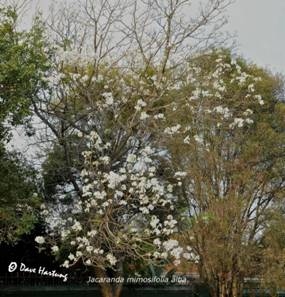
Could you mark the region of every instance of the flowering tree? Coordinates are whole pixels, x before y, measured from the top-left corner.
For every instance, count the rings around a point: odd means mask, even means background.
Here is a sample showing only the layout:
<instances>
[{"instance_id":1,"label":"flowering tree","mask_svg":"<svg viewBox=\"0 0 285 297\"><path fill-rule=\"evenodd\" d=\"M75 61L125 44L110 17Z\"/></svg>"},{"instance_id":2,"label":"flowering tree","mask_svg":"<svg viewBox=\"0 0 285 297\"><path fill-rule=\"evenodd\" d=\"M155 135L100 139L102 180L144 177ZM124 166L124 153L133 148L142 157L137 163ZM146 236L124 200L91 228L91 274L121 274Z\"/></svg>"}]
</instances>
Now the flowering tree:
<instances>
[{"instance_id":1,"label":"flowering tree","mask_svg":"<svg viewBox=\"0 0 285 297\"><path fill-rule=\"evenodd\" d=\"M68 267L79 261L96 269L97 275L106 275L106 268L120 274L123 262L131 260L158 261L169 257L176 261L182 256L199 265L201 277L210 285L213 295L240 295L244 275L252 275L248 259L257 243L265 214L273 200L272 192L262 186L276 189L276 198L283 184L280 162L280 154L282 139L280 131L275 135L274 123L267 110L272 107L280 121L282 104L265 99L273 96L278 82L262 71L230 56L227 52L206 53L196 58L192 56L193 48L202 45L192 43L198 35L205 45L212 39L207 27L216 21L230 1L208 1L195 19L187 20L183 11L188 9L189 1L165 1L165 3L132 0L132 5L125 7L120 0L113 5L108 1L103 1L97 8L88 0L84 6L85 12L63 8L60 15L55 15L50 26L55 36L56 50L52 58L52 67L45 73L48 87L33 102L34 112L48 128L42 140L52 143L48 158L43 166L46 184L55 183L47 195L52 201L44 209L49 235L47 239L36 237L37 242L54 241L52 252L65 256L64 266ZM173 235L179 224L193 227L185 232L183 246L190 246L185 254ZM103 295L120 294L121 287L112 288L107 284L102 284ZM273 133L266 143L261 122ZM121 21L125 11L130 12L131 22ZM176 217L174 211L181 207L183 215ZM276 155L271 153L274 141L278 148ZM271 170L272 175L263 174L263 168ZM256 149L260 150L260 160L254 155ZM121 33L113 38L114 30ZM270 159L276 163L270 168ZM176 195L183 198L176 202ZM254 182L257 175L259 184Z\"/></svg>"},{"instance_id":2,"label":"flowering tree","mask_svg":"<svg viewBox=\"0 0 285 297\"><path fill-rule=\"evenodd\" d=\"M181 193L188 211L186 218L189 223L189 229L185 232L184 241L191 246L200 259L198 264L200 275L210 287L213 296L241 296L244 277L257 277L260 271L259 264L267 260L262 255L262 240L276 206L284 196L284 103L278 98L281 93L280 81L254 66L248 65L241 59L234 59L227 51L217 51L213 53L206 53L190 63L185 84L181 87L182 99L174 102L175 108L170 109L168 118L173 119L170 126L163 131L171 136L165 140L172 156L171 163L177 169L186 173L182 181ZM184 101L185 93L190 95Z\"/></svg>"},{"instance_id":3,"label":"flowering tree","mask_svg":"<svg viewBox=\"0 0 285 297\"><path fill-rule=\"evenodd\" d=\"M172 71L193 54L194 50L217 41L220 29L225 22L223 12L232 0L211 0L207 1L195 9L190 9L191 1L177 1L167 0L163 4L158 1L147 1L133 0L128 2L119 0L113 1L106 0L97 2L95 6L93 1L78 1L69 5L65 4L52 8L48 29L49 36L52 41L52 48L57 48L56 56L49 56L52 66L46 73L48 88L41 88L42 93L33 99L33 112L40 120L44 124L46 133L42 133L38 143L49 145L41 147L44 157L48 154L48 158L43 166L45 182L48 196L57 192L55 188L67 183L80 194L80 189L77 184L75 174L79 173L82 160L80 153L82 149L75 136L77 130L87 135L93 130L94 122L88 120L97 112L97 121L103 121L104 112L100 118L94 102L94 98L101 96L94 87L98 87L102 95L107 76L113 84L117 84L122 75L134 83L126 85L127 94L121 97L128 97L128 92L132 90L137 96L136 100L143 100L140 108L145 109L144 102L153 100L152 105L159 111L160 100L170 86L175 87L176 83L172 78ZM145 120L150 116L144 109L141 117ZM157 119L163 120L163 112L156 112ZM106 93L110 92L110 84L108 83ZM136 128L134 121L132 129ZM115 72L120 68L120 73ZM124 71L129 72L126 76Z\"/></svg>"},{"instance_id":4,"label":"flowering tree","mask_svg":"<svg viewBox=\"0 0 285 297\"><path fill-rule=\"evenodd\" d=\"M162 171L162 160L165 153L152 141L153 133L153 125L159 126L164 116L160 111L162 105L156 106L158 99L162 100L163 96L155 100L150 91L155 86L146 80L137 81L137 77L114 69L101 72L97 77L89 74L86 66L71 68L72 64L67 64L58 80L65 84L66 100L78 102L78 109L83 111L86 107L92 109L86 118L74 119L74 123L67 132L82 151L81 166L73 169L73 183L63 185L53 197L57 202L53 201L43 206L43 214L46 218L48 238L36 237L36 242L43 245L46 241L52 243L51 252L63 255L67 252L63 265L66 269L81 260L85 265L93 267L97 276L107 276L107 268L120 276L123 272L123 264L131 261L152 262L158 264L172 258L177 264L181 257L190 257L173 237L177 227L177 222L174 218L176 198L175 194L176 182L180 174L166 176ZM107 283L101 283L103 296L119 296L121 289L121 285L113 287ZM72 199L70 204L63 204L68 191ZM85 95L92 99L86 105L77 99L83 100ZM61 110L60 104L56 112Z\"/></svg>"},{"instance_id":5,"label":"flowering tree","mask_svg":"<svg viewBox=\"0 0 285 297\"><path fill-rule=\"evenodd\" d=\"M84 152L85 163L81 175L83 185L82 190L82 197L77 199L71 209L60 214L60 218L54 221L50 231L55 234L56 244L63 244L71 251L62 266L69 267L80 259L86 265L95 267L95 273L99 276L107 276L106 270L108 266L122 276L122 266L125 261L155 261L172 257L179 261L183 249L178 246L178 241L170 239L178 222L172 217L174 197L173 193L173 186L162 181L157 175L157 169L154 162L155 151L148 146L138 149L134 149L126 155L122 162L112 162L111 147L110 143L104 143L97 133L93 132L88 138L90 142L90 149ZM106 284L102 284L102 292L104 296L112 296L112 289ZM121 286L114 291L115 297L119 294ZM53 245L52 250L56 254L59 248ZM49 206L44 212L49 216Z\"/></svg>"}]
</instances>

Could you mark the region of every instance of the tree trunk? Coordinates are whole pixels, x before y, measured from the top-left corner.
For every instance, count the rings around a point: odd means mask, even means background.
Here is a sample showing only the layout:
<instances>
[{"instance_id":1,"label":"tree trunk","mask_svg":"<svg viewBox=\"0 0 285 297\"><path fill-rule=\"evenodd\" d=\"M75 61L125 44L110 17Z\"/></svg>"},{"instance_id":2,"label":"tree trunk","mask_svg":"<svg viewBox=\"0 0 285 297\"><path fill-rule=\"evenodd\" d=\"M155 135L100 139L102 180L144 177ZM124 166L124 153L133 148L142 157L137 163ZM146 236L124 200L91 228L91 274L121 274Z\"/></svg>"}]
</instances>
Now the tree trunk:
<instances>
[{"instance_id":1,"label":"tree trunk","mask_svg":"<svg viewBox=\"0 0 285 297\"><path fill-rule=\"evenodd\" d=\"M114 286L111 284L102 283L101 285L100 283L100 289L102 297L120 297L122 290L123 287L122 284L119 284Z\"/></svg>"},{"instance_id":2,"label":"tree trunk","mask_svg":"<svg viewBox=\"0 0 285 297\"><path fill-rule=\"evenodd\" d=\"M243 281L238 277L234 277L232 281L232 297L242 297L243 293Z\"/></svg>"},{"instance_id":3,"label":"tree trunk","mask_svg":"<svg viewBox=\"0 0 285 297\"><path fill-rule=\"evenodd\" d=\"M210 291L211 297L242 297L242 293L243 287L242 281L237 277L235 277L228 279L224 276L220 276L215 286L212 287L215 288Z\"/></svg>"},{"instance_id":4,"label":"tree trunk","mask_svg":"<svg viewBox=\"0 0 285 297\"><path fill-rule=\"evenodd\" d=\"M111 288L110 284L102 283L100 284L100 288L102 296L103 297L114 297L113 294L112 288Z\"/></svg>"},{"instance_id":5,"label":"tree trunk","mask_svg":"<svg viewBox=\"0 0 285 297\"><path fill-rule=\"evenodd\" d=\"M113 293L112 289L111 284L104 282L100 282L99 284L101 292L102 297L113 297ZM100 268L95 268L95 271L96 277L101 278L106 278L107 276L107 275L106 271Z\"/></svg>"},{"instance_id":6,"label":"tree trunk","mask_svg":"<svg viewBox=\"0 0 285 297\"><path fill-rule=\"evenodd\" d=\"M219 295L216 297L228 297L227 294L226 286L226 282L224 278L222 277L219 281Z\"/></svg>"},{"instance_id":7,"label":"tree trunk","mask_svg":"<svg viewBox=\"0 0 285 297\"><path fill-rule=\"evenodd\" d=\"M114 297L120 297L123 287L123 284L120 283L119 285L118 283L114 289Z\"/></svg>"},{"instance_id":8,"label":"tree trunk","mask_svg":"<svg viewBox=\"0 0 285 297\"><path fill-rule=\"evenodd\" d=\"M117 283L115 284L104 282L100 283L99 284L102 297L120 297L123 287L123 283ZM108 276L105 270L104 270L100 268L95 268L95 271L96 277L101 278L107 278Z\"/></svg>"}]
</instances>

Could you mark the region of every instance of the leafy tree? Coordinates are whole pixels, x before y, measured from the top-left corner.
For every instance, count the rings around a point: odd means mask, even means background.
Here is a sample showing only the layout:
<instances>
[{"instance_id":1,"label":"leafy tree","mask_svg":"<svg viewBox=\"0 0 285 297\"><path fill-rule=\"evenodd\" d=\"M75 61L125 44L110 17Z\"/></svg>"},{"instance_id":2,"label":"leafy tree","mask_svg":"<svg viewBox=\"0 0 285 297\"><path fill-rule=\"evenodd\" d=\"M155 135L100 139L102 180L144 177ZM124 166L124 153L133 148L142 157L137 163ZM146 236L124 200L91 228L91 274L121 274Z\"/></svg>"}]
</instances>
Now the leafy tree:
<instances>
[{"instance_id":1,"label":"leafy tree","mask_svg":"<svg viewBox=\"0 0 285 297\"><path fill-rule=\"evenodd\" d=\"M30 231L35 221L35 209L38 199L33 195L36 190L36 175L32 168L15 153L6 152L5 146L11 139L10 131L17 125L27 123L28 116L31 115L30 108L32 102L31 98L38 93L43 84L42 78L47 67L47 62L46 55L43 50L44 44L41 39L42 33L40 26L36 24L30 32L21 32L17 30L17 11L11 7L1 7L0 10L0 123L0 167L1 185L0 190L1 214L1 232L0 241L15 241L23 234Z\"/></svg>"},{"instance_id":2,"label":"leafy tree","mask_svg":"<svg viewBox=\"0 0 285 297\"><path fill-rule=\"evenodd\" d=\"M7 135L8 125L15 125L22 124L29 114L30 115L31 98L39 92L42 85L44 73L48 68L47 57L44 51L44 46L40 24L36 22L34 26L30 32L21 32L17 30L17 12L12 8L0 8L0 57L1 61L0 68L0 92L1 96L0 109L0 114L1 132L2 138Z\"/></svg>"},{"instance_id":3,"label":"leafy tree","mask_svg":"<svg viewBox=\"0 0 285 297\"><path fill-rule=\"evenodd\" d=\"M284 266L285 260L285 239L284 226L285 220L284 215L284 211L283 207L279 205L275 211L271 213L271 220L269 224L263 237L262 242L261 248L262 250L261 254L263 258L260 262L259 268L260 270L260 277L262 286L265 290L269 289L271 294L277 296L280 290L285 288Z\"/></svg>"},{"instance_id":4,"label":"leafy tree","mask_svg":"<svg viewBox=\"0 0 285 297\"><path fill-rule=\"evenodd\" d=\"M177 170L184 172L181 188L181 195L185 204L185 224L189 226L183 237L184 242L192 247L194 253L198 258L197 264L201 277L210 287L212 296L241 296L244 279L260 276L259 264L267 259L260 254L265 250L260 249L261 242L271 220L269 214L284 197L284 145L285 141L284 126L284 102L280 101L282 90L282 82L265 71L240 59L234 59L228 51L216 51L199 56L190 62L186 78L175 103L175 109L169 109L169 125L163 132L170 135L164 142L170 152L171 157L170 164Z\"/></svg>"},{"instance_id":5,"label":"leafy tree","mask_svg":"<svg viewBox=\"0 0 285 297\"><path fill-rule=\"evenodd\" d=\"M32 230L37 219L36 210L39 206L40 201L37 192L36 182L37 178L35 170L24 161L20 159L20 156L14 153L8 153L1 149L0 156L0 203L1 201L0 214L1 219L0 222L0 242L6 242L8 243L13 242L20 238L21 235L28 233Z\"/></svg>"}]
</instances>

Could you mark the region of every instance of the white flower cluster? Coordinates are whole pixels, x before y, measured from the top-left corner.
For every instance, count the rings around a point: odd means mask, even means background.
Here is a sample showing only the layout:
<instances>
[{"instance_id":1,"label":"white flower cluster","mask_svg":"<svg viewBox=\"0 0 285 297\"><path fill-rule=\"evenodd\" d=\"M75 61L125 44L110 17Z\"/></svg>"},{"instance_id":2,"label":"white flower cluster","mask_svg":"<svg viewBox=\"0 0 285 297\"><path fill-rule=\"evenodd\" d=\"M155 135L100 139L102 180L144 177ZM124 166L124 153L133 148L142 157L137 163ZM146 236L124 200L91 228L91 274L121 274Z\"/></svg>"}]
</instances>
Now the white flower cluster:
<instances>
[{"instance_id":1,"label":"white flower cluster","mask_svg":"<svg viewBox=\"0 0 285 297\"><path fill-rule=\"evenodd\" d=\"M199 263L200 259L199 255L196 254L198 253L195 253L191 247L187 246L187 251L182 254L183 258L184 258L189 261L196 263Z\"/></svg>"},{"instance_id":2,"label":"white flower cluster","mask_svg":"<svg viewBox=\"0 0 285 297\"><path fill-rule=\"evenodd\" d=\"M105 103L110 106L111 105L113 105L114 101L114 100L113 96L111 92L105 92L101 95L105 98Z\"/></svg>"},{"instance_id":3,"label":"white flower cluster","mask_svg":"<svg viewBox=\"0 0 285 297\"><path fill-rule=\"evenodd\" d=\"M141 99L140 98L137 102L136 106L135 107L136 110L139 111L144 107L146 107L147 103L146 105L146 102Z\"/></svg>"},{"instance_id":4,"label":"white flower cluster","mask_svg":"<svg viewBox=\"0 0 285 297\"><path fill-rule=\"evenodd\" d=\"M35 237L35 242L36 242L41 245L45 243L45 238L42 236L39 236Z\"/></svg>"},{"instance_id":5,"label":"white flower cluster","mask_svg":"<svg viewBox=\"0 0 285 297\"><path fill-rule=\"evenodd\" d=\"M157 259L172 257L176 260L182 255L182 250L177 244L175 249L170 249L164 244L176 230L177 222L172 215L174 208L175 197L173 193L173 186L160 179L157 173L157 166L155 162L156 150L147 146L127 152L121 162L113 163L112 158L112 149L110 143L104 141L94 130L87 138L87 149L83 154L85 163L80 175L82 186L82 196L75 198L76 203L80 206L79 210L74 214L70 208L52 218L57 221L49 231L55 235L60 235L60 240L70 247L70 253L62 266L68 268L81 258L86 265L102 265L106 267L111 267L116 265L128 247L129 256L136 257L139 252L142 256ZM142 248L144 242L153 245L153 253L146 250L144 255ZM52 253L58 253L60 246L59 242L51 248ZM177 172L178 179L186 175L182 172ZM134 139L129 147L137 147L133 145ZM38 238L37 242L43 242Z\"/></svg>"},{"instance_id":6,"label":"white flower cluster","mask_svg":"<svg viewBox=\"0 0 285 297\"><path fill-rule=\"evenodd\" d=\"M253 120L249 118L244 118L246 119L240 118L234 118L233 124L232 122L229 126L232 130L233 129L236 127L241 128L246 124L253 124Z\"/></svg>"},{"instance_id":7,"label":"white flower cluster","mask_svg":"<svg viewBox=\"0 0 285 297\"><path fill-rule=\"evenodd\" d=\"M179 131L181 127L180 123L179 125L178 123L177 125L170 127L165 128L164 133L168 134L169 135L173 135L179 132Z\"/></svg>"},{"instance_id":8,"label":"white flower cluster","mask_svg":"<svg viewBox=\"0 0 285 297\"><path fill-rule=\"evenodd\" d=\"M204 140L202 135L194 135L194 137L195 141L199 144L203 144Z\"/></svg>"},{"instance_id":9,"label":"white flower cluster","mask_svg":"<svg viewBox=\"0 0 285 297\"><path fill-rule=\"evenodd\" d=\"M216 106L214 109L214 111L220 114L226 119L230 118L232 115L232 114L229 109L228 107Z\"/></svg>"},{"instance_id":10,"label":"white flower cluster","mask_svg":"<svg viewBox=\"0 0 285 297\"><path fill-rule=\"evenodd\" d=\"M209 151L209 143L204 140L219 133L220 129L232 130L236 129L237 131L242 128L248 127L254 123L254 110L265 104L263 97L258 92L258 87L257 83L262 79L248 73L244 69L240 61L233 59L229 62L229 57L223 52L216 52L217 57L211 68L205 68L197 63L189 64L187 76L187 83L191 88L189 97L183 102L179 110L185 110L185 127L179 125L165 128L165 133L171 135L180 133L183 144L192 144L194 140L198 145L204 145ZM207 133L203 130L205 127L206 122L208 126ZM189 123L186 122L188 116L187 111L189 114ZM193 127L197 124L196 128Z\"/></svg>"}]
</instances>

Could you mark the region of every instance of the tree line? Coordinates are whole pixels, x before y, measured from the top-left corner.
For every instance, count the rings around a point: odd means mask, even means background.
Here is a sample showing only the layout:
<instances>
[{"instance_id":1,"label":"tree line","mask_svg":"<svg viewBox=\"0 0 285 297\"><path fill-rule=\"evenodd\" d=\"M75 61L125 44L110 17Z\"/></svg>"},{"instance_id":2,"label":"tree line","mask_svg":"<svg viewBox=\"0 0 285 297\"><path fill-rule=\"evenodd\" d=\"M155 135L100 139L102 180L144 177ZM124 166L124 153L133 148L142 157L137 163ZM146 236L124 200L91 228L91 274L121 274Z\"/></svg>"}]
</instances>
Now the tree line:
<instances>
[{"instance_id":1,"label":"tree line","mask_svg":"<svg viewBox=\"0 0 285 297\"><path fill-rule=\"evenodd\" d=\"M69 269L79 264L93 269L97 277L120 277L144 273L146 267L164 268L170 265L179 270L198 271L200 278L209 288L212 296L231 297L242 296L245 279L258 278L260 286L271 289L273 293L284 286L284 270L285 234L282 227L284 223L285 118L284 87L282 78L235 55L229 45L230 37L222 33L225 22L224 13L232 1L222 0L209 0L197 7L195 1L181 0L153 1L134 0L130 1L88 0L51 7L48 21L40 15L35 16L31 29L24 31L19 28L19 7L3 5L0 12L0 153L1 243L17 244L25 233L33 233L35 224L43 225L44 231L35 235L35 243L41 251L52 254L64 268ZM25 129L26 137L34 141L41 167L34 167L24 154L14 152L8 149L12 131L20 125ZM121 296L122 284L101 283L102 296Z\"/></svg>"}]
</instances>

